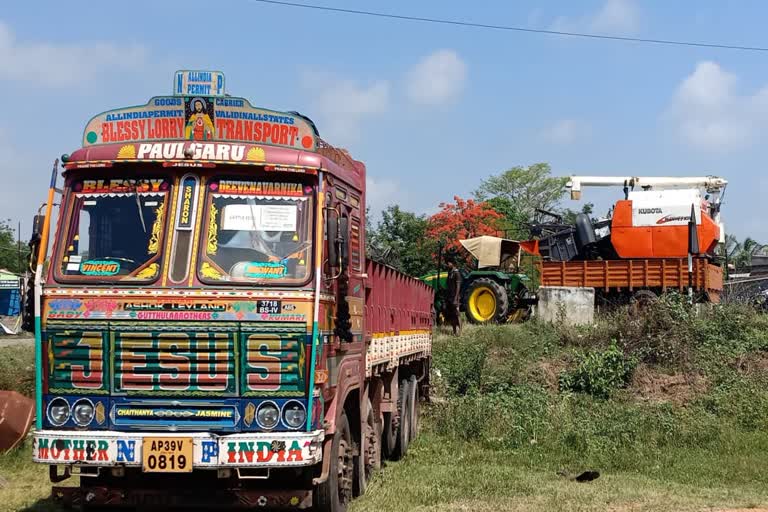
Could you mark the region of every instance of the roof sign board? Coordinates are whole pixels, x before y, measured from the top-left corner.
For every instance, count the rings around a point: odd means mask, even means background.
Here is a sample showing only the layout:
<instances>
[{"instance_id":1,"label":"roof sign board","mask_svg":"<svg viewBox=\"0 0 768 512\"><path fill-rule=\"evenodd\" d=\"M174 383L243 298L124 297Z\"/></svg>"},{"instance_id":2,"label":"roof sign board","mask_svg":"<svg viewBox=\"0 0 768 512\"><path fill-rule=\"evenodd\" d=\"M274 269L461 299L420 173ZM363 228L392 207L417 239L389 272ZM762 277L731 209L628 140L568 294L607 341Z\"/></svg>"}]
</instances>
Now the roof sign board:
<instances>
[{"instance_id":1,"label":"roof sign board","mask_svg":"<svg viewBox=\"0 0 768 512\"><path fill-rule=\"evenodd\" d=\"M316 130L310 120L296 114L280 112L253 107L247 99L225 96L225 81L223 73L216 71L185 70L176 72L174 82L174 95L154 97L147 104L108 111L93 117L86 126L83 137L83 147L117 143L176 141L223 142L250 143L312 151L316 149Z\"/></svg>"},{"instance_id":2,"label":"roof sign board","mask_svg":"<svg viewBox=\"0 0 768 512\"><path fill-rule=\"evenodd\" d=\"M193 70L182 70L175 73L173 94L179 96L185 95L188 96L198 95L205 96L224 96L225 92L224 86L225 82L224 73L217 71Z\"/></svg>"},{"instance_id":3,"label":"roof sign board","mask_svg":"<svg viewBox=\"0 0 768 512\"><path fill-rule=\"evenodd\" d=\"M201 96L166 96L153 98L145 105L130 107L108 111L93 117L86 126L83 137L83 147L116 143L146 142L180 140L207 142L232 142L258 144L314 151L316 147L316 133L310 122L301 116L253 107L245 98Z\"/></svg>"}]
</instances>

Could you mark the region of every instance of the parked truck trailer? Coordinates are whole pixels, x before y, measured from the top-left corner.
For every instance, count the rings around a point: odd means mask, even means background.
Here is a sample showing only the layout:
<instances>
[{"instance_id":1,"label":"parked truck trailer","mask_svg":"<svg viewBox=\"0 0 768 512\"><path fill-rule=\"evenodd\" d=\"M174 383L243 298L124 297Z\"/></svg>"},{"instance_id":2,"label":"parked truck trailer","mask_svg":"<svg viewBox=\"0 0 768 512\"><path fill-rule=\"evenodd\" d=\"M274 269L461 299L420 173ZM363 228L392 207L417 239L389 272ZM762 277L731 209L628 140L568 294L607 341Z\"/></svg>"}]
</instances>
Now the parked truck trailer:
<instances>
[{"instance_id":1,"label":"parked truck trailer","mask_svg":"<svg viewBox=\"0 0 768 512\"><path fill-rule=\"evenodd\" d=\"M45 214L37 219L34 297L26 313L35 319L37 386L33 460L49 466L54 498L77 505L177 505L310 508L338 512L363 491L383 457L401 458L418 430L419 403L429 392L433 292L426 284L365 258L366 165L322 140L312 120L298 113L266 110L225 93L223 74L211 71L180 71L175 74L173 95L155 97L143 105L104 112L87 121L81 148L62 158L64 184L57 199L59 166L54 166ZM80 476L77 486L58 485L74 474ZM51 218L53 202L60 203L58 219ZM53 229L51 254L46 244Z\"/></svg>"}]
</instances>

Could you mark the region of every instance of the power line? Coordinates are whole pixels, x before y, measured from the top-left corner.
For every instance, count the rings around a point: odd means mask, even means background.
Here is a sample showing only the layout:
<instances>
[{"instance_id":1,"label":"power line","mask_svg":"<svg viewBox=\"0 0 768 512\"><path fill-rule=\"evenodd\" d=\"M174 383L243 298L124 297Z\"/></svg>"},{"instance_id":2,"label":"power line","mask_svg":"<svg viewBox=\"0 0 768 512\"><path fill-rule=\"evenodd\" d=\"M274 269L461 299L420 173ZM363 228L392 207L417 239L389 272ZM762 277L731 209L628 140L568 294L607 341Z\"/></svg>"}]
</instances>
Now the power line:
<instances>
[{"instance_id":1,"label":"power line","mask_svg":"<svg viewBox=\"0 0 768 512\"><path fill-rule=\"evenodd\" d=\"M743 51L768 52L768 47L761 47L688 41L614 36L586 33L539 29L500 25L477 23L446 19L392 14L379 12L340 8L278 0L251 0L252 2L323 11L408 21L439 24L484 29L521 32L605 40L665 45L710 48Z\"/></svg>"}]
</instances>

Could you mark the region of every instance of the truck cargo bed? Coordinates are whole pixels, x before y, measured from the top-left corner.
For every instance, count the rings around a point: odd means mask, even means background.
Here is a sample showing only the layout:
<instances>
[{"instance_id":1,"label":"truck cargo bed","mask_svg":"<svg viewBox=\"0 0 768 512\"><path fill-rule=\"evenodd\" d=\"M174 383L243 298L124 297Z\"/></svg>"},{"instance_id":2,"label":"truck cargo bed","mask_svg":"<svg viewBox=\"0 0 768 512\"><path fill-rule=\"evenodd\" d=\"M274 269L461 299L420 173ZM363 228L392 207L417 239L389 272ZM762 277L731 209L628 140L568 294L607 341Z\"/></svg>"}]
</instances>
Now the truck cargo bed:
<instances>
[{"instance_id":1,"label":"truck cargo bed","mask_svg":"<svg viewBox=\"0 0 768 512\"><path fill-rule=\"evenodd\" d=\"M631 292L641 289L652 289L662 291L673 290L684 291L689 285L688 266L687 259L641 259L574 261L563 262L553 261L543 261L539 263L540 282L542 286L590 287L607 292L612 291L626 291ZM711 302L719 302L723 286L722 268L704 258L695 258L693 262L693 272L692 287L697 291L704 292Z\"/></svg>"}]
</instances>

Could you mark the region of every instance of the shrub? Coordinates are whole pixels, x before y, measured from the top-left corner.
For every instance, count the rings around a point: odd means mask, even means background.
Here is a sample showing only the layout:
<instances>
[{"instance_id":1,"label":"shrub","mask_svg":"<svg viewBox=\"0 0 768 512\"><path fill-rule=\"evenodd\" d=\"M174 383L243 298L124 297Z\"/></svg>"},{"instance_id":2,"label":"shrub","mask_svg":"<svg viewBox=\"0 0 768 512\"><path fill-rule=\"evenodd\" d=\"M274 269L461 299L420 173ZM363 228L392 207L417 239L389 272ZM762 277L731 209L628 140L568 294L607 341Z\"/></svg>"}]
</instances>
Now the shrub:
<instances>
[{"instance_id":1,"label":"shrub","mask_svg":"<svg viewBox=\"0 0 768 512\"><path fill-rule=\"evenodd\" d=\"M435 366L439 371L447 386L450 394L464 395L472 390L476 390L480 387L486 363L488 350L485 342L477 339L473 336L463 336L455 338L450 338L442 342L434 354L434 360Z\"/></svg>"},{"instance_id":2,"label":"shrub","mask_svg":"<svg viewBox=\"0 0 768 512\"><path fill-rule=\"evenodd\" d=\"M559 378L559 387L561 391L570 391L584 393L600 398L609 398L614 391L627 385L637 364L635 359L626 357L623 351L614 343L605 350L595 350L579 354L575 368L563 371Z\"/></svg>"}]
</instances>

